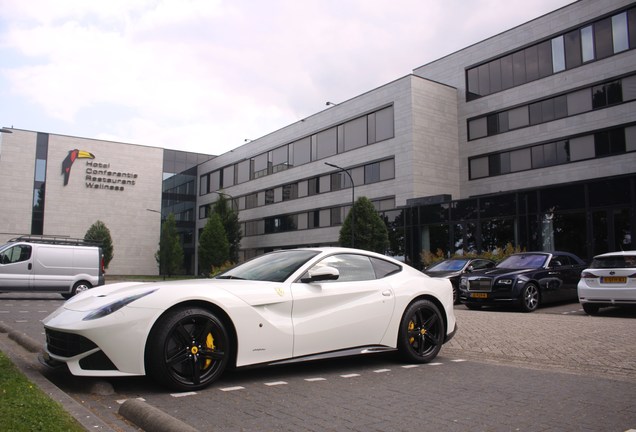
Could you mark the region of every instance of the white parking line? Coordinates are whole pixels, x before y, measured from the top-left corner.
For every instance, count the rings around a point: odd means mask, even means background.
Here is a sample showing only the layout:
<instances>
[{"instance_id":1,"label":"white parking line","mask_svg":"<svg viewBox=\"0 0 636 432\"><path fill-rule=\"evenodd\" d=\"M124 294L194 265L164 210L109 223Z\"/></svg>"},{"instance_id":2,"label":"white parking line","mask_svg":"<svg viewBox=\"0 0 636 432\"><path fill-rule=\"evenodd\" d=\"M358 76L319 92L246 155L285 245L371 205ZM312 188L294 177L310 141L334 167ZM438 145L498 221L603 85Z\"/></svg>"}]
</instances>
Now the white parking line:
<instances>
[{"instance_id":1,"label":"white parking line","mask_svg":"<svg viewBox=\"0 0 636 432\"><path fill-rule=\"evenodd\" d=\"M318 377L316 378L309 378L305 379L305 381L310 382L326 381L326 378Z\"/></svg>"},{"instance_id":2,"label":"white parking line","mask_svg":"<svg viewBox=\"0 0 636 432\"><path fill-rule=\"evenodd\" d=\"M411 364L413 365L405 365L401 367L405 369L416 368L420 366L416 364Z\"/></svg>"},{"instance_id":3,"label":"white parking line","mask_svg":"<svg viewBox=\"0 0 636 432\"><path fill-rule=\"evenodd\" d=\"M352 374L339 375L343 378L349 378L358 377L361 375L359 374L352 373Z\"/></svg>"},{"instance_id":4,"label":"white parking line","mask_svg":"<svg viewBox=\"0 0 636 432\"><path fill-rule=\"evenodd\" d=\"M240 386L237 386L233 387L221 388L220 390L225 392L241 390L245 389L245 387Z\"/></svg>"},{"instance_id":5,"label":"white parking line","mask_svg":"<svg viewBox=\"0 0 636 432\"><path fill-rule=\"evenodd\" d=\"M287 382L283 381L277 381L275 382L265 383L266 386L276 386L289 384Z\"/></svg>"},{"instance_id":6,"label":"white parking line","mask_svg":"<svg viewBox=\"0 0 636 432\"><path fill-rule=\"evenodd\" d=\"M169 394L173 397L177 398L189 396L195 395L198 393L194 392L183 392L181 393L177 393Z\"/></svg>"},{"instance_id":7,"label":"white parking line","mask_svg":"<svg viewBox=\"0 0 636 432\"><path fill-rule=\"evenodd\" d=\"M390 372L391 369L379 369L374 371L376 373L381 373Z\"/></svg>"}]
</instances>

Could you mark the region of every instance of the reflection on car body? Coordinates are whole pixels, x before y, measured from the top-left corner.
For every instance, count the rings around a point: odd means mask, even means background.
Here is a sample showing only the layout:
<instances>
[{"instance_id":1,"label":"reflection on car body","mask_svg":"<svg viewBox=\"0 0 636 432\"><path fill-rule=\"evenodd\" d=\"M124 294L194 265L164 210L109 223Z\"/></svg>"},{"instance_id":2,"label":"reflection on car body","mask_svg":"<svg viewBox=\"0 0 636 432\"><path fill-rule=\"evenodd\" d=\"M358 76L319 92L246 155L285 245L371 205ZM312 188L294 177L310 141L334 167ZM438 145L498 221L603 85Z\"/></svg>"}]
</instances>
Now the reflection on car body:
<instances>
[{"instance_id":1,"label":"reflection on car body","mask_svg":"<svg viewBox=\"0 0 636 432\"><path fill-rule=\"evenodd\" d=\"M524 312L531 312L537 309L540 304L557 301L572 300L576 299L576 287L582 270L586 265L578 256L565 252L529 252L514 254L505 259L492 269L476 272L460 277L460 301L471 309L477 309L487 305L491 306L509 304L518 305Z\"/></svg>"}]
</instances>

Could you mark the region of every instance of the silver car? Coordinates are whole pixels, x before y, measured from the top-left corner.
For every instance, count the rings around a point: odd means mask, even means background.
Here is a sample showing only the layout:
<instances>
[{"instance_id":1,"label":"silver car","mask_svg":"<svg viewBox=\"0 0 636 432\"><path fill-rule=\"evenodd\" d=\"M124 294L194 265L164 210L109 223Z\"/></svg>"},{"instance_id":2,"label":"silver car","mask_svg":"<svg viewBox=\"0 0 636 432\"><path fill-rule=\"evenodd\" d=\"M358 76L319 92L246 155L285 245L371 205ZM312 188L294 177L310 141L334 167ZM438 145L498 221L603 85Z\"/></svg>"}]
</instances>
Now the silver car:
<instances>
[{"instance_id":1,"label":"silver car","mask_svg":"<svg viewBox=\"0 0 636 432\"><path fill-rule=\"evenodd\" d=\"M636 304L636 251L625 251L621 252L613 252L595 256L590 266L582 272L578 287L578 294L579 300L585 312L591 315L596 314L601 307Z\"/></svg>"}]
</instances>

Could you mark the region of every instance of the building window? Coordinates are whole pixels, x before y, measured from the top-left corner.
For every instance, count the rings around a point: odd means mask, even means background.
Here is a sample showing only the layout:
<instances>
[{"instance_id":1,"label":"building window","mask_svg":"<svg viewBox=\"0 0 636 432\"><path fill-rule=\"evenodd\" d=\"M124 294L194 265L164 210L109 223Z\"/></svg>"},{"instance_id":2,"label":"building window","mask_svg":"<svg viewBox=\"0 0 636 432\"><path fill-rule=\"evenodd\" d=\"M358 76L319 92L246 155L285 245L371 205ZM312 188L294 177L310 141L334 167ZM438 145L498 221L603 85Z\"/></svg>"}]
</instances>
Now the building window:
<instances>
[{"instance_id":1,"label":"building window","mask_svg":"<svg viewBox=\"0 0 636 432\"><path fill-rule=\"evenodd\" d=\"M589 135L542 144L510 151L475 157L469 159L469 177L471 181L481 178L564 164L583 160L623 154L632 151L636 151L636 126L632 126L625 128L621 127L599 132Z\"/></svg>"},{"instance_id":2,"label":"building window","mask_svg":"<svg viewBox=\"0 0 636 432\"><path fill-rule=\"evenodd\" d=\"M311 141L309 137L305 138L297 141L292 144L293 150L293 165L296 166L302 165L311 162Z\"/></svg>"},{"instance_id":3,"label":"building window","mask_svg":"<svg viewBox=\"0 0 636 432\"><path fill-rule=\"evenodd\" d=\"M636 27L635 8L630 10L602 19L584 27L578 28L548 40L524 48L518 51L470 68L466 70L466 82L467 88L466 97L468 101L530 82L564 70L578 67L584 63L602 59L635 47L636 39Z\"/></svg>"},{"instance_id":4,"label":"building window","mask_svg":"<svg viewBox=\"0 0 636 432\"><path fill-rule=\"evenodd\" d=\"M250 168L251 164L251 160L245 160L236 164L237 174L237 184L245 183L250 180L250 176L251 170Z\"/></svg>"},{"instance_id":5,"label":"building window","mask_svg":"<svg viewBox=\"0 0 636 432\"><path fill-rule=\"evenodd\" d=\"M626 101L636 99L636 74L617 80L597 85L554 97L533 102L529 104L504 111L489 114L468 120L468 141L507 132L511 130L552 121L589 111L603 108Z\"/></svg>"}]
</instances>

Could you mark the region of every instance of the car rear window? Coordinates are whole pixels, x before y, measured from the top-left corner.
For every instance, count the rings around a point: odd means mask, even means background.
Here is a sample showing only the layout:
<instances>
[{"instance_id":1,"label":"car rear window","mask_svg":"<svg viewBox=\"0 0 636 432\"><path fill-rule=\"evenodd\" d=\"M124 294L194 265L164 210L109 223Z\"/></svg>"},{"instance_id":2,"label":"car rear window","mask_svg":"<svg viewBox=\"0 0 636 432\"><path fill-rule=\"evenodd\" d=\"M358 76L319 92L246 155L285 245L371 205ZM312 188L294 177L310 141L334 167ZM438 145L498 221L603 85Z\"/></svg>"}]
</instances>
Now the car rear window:
<instances>
[{"instance_id":1,"label":"car rear window","mask_svg":"<svg viewBox=\"0 0 636 432\"><path fill-rule=\"evenodd\" d=\"M623 256L619 256L597 257L592 261L591 268L603 269L608 268L636 268L636 255L625 255Z\"/></svg>"}]
</instances>

